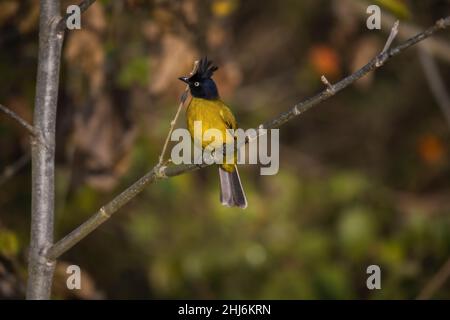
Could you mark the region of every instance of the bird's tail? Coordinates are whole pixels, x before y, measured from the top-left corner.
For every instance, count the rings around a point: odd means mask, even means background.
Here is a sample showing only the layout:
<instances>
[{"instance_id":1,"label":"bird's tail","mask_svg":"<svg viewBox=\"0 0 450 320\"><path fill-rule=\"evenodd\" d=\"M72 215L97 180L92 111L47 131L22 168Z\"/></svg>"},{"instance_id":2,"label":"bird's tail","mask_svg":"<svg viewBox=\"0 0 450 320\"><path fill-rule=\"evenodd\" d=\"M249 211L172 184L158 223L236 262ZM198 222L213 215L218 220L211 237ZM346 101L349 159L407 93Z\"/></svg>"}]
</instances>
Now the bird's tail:
<instances>
[{"instance_id":1,"label":"bird's tail","mask_svg":"<svg viewBox=\"0 0 450 320\"><path fill-rule=\"evenodd\" d=\"M220 200L223 205L230 207L239 207L245 209L247 206L247 201L240 179L237 167L234 165L234 171L228 171L219 166L220 186L221 191L220 196Z\"/></svg>"}]
</instances>

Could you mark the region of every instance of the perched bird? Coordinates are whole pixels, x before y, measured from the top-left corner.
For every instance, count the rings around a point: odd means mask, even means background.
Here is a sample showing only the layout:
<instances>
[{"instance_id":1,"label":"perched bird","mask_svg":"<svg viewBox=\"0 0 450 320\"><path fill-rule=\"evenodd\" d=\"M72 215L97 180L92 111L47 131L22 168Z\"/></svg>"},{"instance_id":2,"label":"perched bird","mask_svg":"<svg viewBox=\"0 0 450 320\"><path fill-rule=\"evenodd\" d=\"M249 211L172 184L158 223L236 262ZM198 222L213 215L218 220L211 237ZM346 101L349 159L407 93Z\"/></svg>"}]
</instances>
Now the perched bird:
<instances>
[{"instance_id":1,"label":"perched bird","mask_svg":"<svg viewBox=\"0 0 450 320\"><path fill-rule=\"evenodd\" d=\"M220 99L217 87L214 81L211 77L218 67L214 65L205 57L199 61L197 70L192 75L178 78L182 81L188 84L192 98L186 110L187 126L192 138L196 144L201 141L201 147L204 148L209 145L215 148L223 146L226 143L233 143L232 136L226 134L227 129L236 129L237 125L235 117L227 105ZM225 206L247 208L247 200L240 179L236 164L236 157L235 155L233 163L224 163L219 166L220 188L221 193L220 196L221 203ZM222 139L219 141L209 140L205 141L202 136L196 137L194 131L194 121L201 121L203 134L207 129L218 129L222 134Z\"/></svg>"}]
</instances>

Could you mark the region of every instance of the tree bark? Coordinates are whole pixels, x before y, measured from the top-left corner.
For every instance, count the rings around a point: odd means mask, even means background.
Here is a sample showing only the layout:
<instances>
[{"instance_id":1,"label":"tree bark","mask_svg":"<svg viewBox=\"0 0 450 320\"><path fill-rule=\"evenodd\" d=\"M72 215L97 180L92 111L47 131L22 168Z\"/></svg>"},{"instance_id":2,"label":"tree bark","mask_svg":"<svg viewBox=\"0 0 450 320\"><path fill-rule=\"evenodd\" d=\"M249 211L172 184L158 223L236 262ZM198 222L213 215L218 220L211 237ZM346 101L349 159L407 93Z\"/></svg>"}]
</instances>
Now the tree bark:
<instances>
[{"instance_id":1,"label":"tree bark","mask_svg":"<svg viewBox=\"0 0 450 320\"><path fill-rule=\"evenodd\" d=\"M52 281L55 263L48 261L45 256L47 251L53 244L54 202L54 166L55 144L55 130L58 92L60 61L64 32L58 31L57 25L61 18L59 0L40 0L39 50L34 115L34 128L36 136L32 140L32 187L31 220L31 233L29 255L29 270L26 299L50 299Z\"/></svg>"}]
</instances>

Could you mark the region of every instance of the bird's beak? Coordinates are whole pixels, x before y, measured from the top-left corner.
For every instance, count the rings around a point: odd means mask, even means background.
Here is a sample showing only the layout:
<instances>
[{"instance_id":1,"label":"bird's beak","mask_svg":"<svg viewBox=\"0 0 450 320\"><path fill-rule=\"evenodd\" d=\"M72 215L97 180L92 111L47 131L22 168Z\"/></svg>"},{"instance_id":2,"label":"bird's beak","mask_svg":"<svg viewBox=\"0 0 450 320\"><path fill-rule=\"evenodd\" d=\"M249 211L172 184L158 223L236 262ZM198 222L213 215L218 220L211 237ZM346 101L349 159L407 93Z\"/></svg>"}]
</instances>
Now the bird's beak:
<instances>
[{"instance_id":1,"label":"bird's beak","mask_svg":"<svg viewBox=\"0 0 450 320\"><path fill-rule=\"evenodd\" d=\"M189 83L188 80L190 78L186 77L179 77L178 79L186 83L187 85Z\"/></svg>"}]
</instances>

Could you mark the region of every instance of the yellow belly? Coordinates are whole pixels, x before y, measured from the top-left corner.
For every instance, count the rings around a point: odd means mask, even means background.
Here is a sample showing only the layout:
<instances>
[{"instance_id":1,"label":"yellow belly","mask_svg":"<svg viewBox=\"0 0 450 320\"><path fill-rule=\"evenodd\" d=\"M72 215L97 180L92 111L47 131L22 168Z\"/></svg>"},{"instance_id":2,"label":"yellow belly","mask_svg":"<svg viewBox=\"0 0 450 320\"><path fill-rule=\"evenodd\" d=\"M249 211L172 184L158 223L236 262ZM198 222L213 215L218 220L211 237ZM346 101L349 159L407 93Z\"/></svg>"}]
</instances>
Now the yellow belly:
<instances>
[{"instance_id":1,"label":"yellow belly","mask_svg":"<svg viewBox=\"0 0 450 320\"><path fill-rule=\"evenodd\" d=\"M225 143L232 143L233 139L230 135L226 135L227 125L222 116L222 110L223 102L216 100L209 100L198 98L193 98L187 109L186 115L187 117L187 126L190 133L195 142L199 144L204 148L209 145L214 148L222 146ZM209 138L204 139L204 133L210 129L215 129L221 132L221 136ZM195 121L201 121L201 130L194 131Z\"/></svg>"},{"instance_id":2,"label":"yellow belly","mask_svg":"<svg viewBox=\"0 0 450 320\"><path fill-rule=\"evenodd\" d=\"M195 144L203 148L207 147L216 148L221 147L226 143L233 143L234 139L231 134L226 135L226 130L230 127L224 119L224 114L230 115L229 109L219 100L210 100L198 98L192 98L186 112L187 124L188 129ZM215 129L219 131L221 135L208 138L204 136L205 132L210 129ZM227 171L234 171L234 164L225 164L221 166ZM195 121L201 121L201 126L197 124L198 128L195 130ZM234 116L231 122L235 123ZM201 127L201 131L197 129Z\"/></svg>"}]
</instances>

